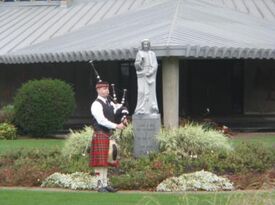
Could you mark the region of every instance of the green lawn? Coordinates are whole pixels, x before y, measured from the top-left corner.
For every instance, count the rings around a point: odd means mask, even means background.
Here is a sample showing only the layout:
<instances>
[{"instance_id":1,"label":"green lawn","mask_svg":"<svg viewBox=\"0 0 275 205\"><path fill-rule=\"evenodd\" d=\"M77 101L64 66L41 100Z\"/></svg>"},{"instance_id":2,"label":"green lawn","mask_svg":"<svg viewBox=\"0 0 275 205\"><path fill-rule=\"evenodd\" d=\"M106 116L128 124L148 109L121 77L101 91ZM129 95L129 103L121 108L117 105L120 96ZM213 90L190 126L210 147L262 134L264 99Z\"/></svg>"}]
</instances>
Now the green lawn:
<instances>
[{"instance_id":1,"label":"green lawn","mask_svg":"<svg viewBox=\"0 0 275 205\"><path fill-rule=\"evenodd\" d=\"M247 137L241 137L243 136L237 137L232 139L231 142L235 145L239 144L243 142L249 142L258 143L262 143L266 145L266 146L273 147L275 148L275 134L273 135L258 135Z\"/></svg>"},{"instance_id":2,"label":"green lawn","mask_svg":"<svg viewBox=\"0 0 275 205\"><path fill-rule=\"evenodd\" d=\"M42 138L44 139L24 138L20 138L16 140L0 140L0 154L6 153L10 150L17 150L21 148L27 149L44 148L49 149L54 148L59 148L63 146L65 140L61 139L48 139ZM243 136L238 137L234 137L231 141L233 145L239 144L244 141L248 141L256 143L261 142L266 145L271 147L275 147L275 134L273 135L260 135L256 135L249 137L241 137Z\"/></svg>"},{"instance_id":3,"label":"green lawn","mask_svg":"<svg viewBox=\"0 0 275 205\"><path fill-rule=\"evenodd\" d=\"M271 192L232 192L210 193L181 193L177 194L165 193L132 193L134 192L127 193L123 192L113 193L81 192L67 192L47 191L15 190L10 190L0 189L0 204L3 205L72 205L234 205L272 205L275 201L275 191Z\"/></svg>"},{"instance_id":4,"label":"green lawn","mask_svg":"<svg viewBox=\"0 0 275 205\"><path fill-rule=\"evenodd\" d=\"M63 147L64 141L63 139L18 139L16 140L0 140L0 154L2 154L10 151L11 150L17 150L22 148L27 149L31 149L42 148L51 149Z\"/></svg>"}]
</instances>

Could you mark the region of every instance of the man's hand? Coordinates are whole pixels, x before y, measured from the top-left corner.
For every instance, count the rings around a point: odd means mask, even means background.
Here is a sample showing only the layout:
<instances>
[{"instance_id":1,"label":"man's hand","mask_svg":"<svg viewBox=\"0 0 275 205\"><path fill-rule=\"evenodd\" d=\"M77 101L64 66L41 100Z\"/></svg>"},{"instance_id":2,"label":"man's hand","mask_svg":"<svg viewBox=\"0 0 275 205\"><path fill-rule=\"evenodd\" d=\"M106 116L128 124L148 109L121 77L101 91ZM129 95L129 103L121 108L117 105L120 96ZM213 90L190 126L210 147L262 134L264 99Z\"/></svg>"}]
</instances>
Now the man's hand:
<instances>
[{"instance_id":1,"label":"man's hand","mask_svg":"<svg viewBox=\"0 0 275 205\"><path fill-rule=\"evenodd\" d=\"M125 124L124 126L123 122L119 123L121 124L117 124L116 128L119 129L124 129L125 128Z\"/></svg>"},{"instance_id":2,"label":"man's hand","mask_svg":"<svg viewBox=\"0 0 275 205\"><path fill-rule=\"evenodd\" d=\"M126 128L128 125L127 117L125 115L125 117L122 122Z\"/></svg>"}]
</instances>

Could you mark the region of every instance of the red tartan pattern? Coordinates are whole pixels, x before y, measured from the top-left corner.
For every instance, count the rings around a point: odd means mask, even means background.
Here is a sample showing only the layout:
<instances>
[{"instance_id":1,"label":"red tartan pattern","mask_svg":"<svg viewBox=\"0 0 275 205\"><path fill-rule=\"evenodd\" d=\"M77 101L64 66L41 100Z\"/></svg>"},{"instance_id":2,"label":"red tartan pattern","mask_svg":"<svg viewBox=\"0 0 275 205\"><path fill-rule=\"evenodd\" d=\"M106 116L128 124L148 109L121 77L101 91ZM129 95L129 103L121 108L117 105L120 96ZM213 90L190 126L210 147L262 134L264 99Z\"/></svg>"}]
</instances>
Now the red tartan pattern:
<instances>
[{"instance_id":1,"label":"red tartan pattern","mask_svg":"<svg viewBox=\"0 0 275 205\"><path fill-rule=\"evenodd\" d=\"M109 142L109 138L110 134L99 131L101 132L95 132L93 136L91 144L90 159L90 166L93 167L107 167L109 166L108 161Z\"/></svg>"}]
</instances>

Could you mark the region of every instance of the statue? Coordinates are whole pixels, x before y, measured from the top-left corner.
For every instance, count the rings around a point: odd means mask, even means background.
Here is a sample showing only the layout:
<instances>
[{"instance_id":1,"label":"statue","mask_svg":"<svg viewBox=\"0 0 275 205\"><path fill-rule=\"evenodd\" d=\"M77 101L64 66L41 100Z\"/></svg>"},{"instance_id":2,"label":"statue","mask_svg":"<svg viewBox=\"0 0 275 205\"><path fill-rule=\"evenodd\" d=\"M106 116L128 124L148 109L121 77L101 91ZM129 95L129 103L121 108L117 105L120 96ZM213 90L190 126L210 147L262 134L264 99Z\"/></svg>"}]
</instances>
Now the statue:
<instances>
[{"instance_id":1,"label":"statue","mask_svg":"<svg viewBox=\"0 0 275 205\"><path fill-rule=\"evenodd\" d=\"M141 50L139 50L136 56L135 63L136 73L137 75L138 89L137 104L135 110L135 114L157 114L159 113L156 95L156 77L158 65L155 53L154 52L150 50L150 42L148 39L144 39L141 43Z\"/></svg>"}]
</instances>

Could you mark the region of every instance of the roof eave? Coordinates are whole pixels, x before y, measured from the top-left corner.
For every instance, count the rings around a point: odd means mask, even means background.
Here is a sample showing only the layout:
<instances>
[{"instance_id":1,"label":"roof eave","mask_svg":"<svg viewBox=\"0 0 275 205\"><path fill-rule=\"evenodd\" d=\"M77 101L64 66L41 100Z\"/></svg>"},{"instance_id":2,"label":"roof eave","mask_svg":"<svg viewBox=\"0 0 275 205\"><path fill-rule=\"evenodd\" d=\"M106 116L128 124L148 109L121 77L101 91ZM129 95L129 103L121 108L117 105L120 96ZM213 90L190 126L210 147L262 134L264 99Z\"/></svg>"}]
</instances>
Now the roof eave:
<instances>
[{"instance_id":1,"label":"roof eave","mask_svg":"<svg viewBox=\"0 0 275 205\"><path fill-rule=\"evenodd\" d=\"M107 49L92 51L73 51L50 53L41 53L19 54L8 54L0 56L0 63L9 64L41 63L76 62L83 62L91 60L104 61L127 60L131 60L135 59L135 56L138 49L136 48L131 48L127 49ZM251 48L218 47L204 46L194 46L190 45L182 46L178 46L156 46L151 48L154 50L158 58L167 57L194 58L206 58L233 59L275 59L275 49Z\"/></svg>"}]
</instances>

